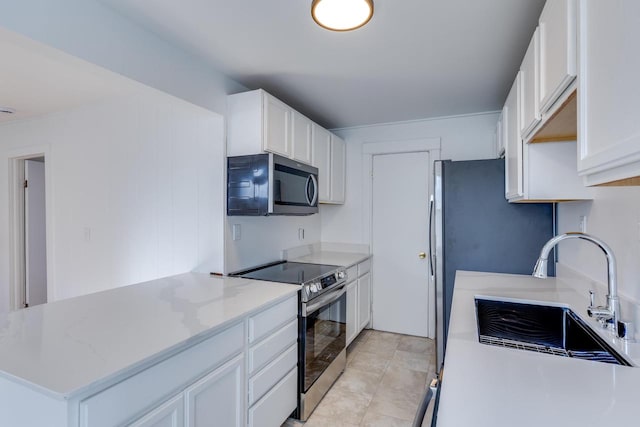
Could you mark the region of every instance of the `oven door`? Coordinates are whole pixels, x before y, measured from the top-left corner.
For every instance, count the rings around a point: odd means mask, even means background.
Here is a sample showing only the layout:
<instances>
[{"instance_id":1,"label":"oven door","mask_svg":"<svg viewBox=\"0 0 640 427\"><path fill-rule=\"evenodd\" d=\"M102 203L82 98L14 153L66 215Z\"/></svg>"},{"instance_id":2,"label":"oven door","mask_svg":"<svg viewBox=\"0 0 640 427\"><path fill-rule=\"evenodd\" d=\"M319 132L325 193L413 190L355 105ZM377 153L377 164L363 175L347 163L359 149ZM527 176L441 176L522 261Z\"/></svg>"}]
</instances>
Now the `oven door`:
<instances>
[{"instance_id":1,"label":"oven door","mask_svg":"<svg viewBox=\"0 0 640 427\"><path fill-rule=\"evenodd\" d=\"M346 349L346 288L342 285L339 289L327 293L308 303L302 303L301 332L301 359L300 363L301 373L301 393L307 393L312 386L331 364ZM331 385L342 371L341 369L331 381Z\"/></svg>"},{"instance_id":2,"label":"oven door","mask_svg":"<svg viewBox=\"0 0 640 427\"><path fill-rule=\"evenodd\" d=\"M307 165L279 156L271 154L273 157L271 164L272 169L270 175L271 179L270 186L271 190L270 205L270 214L309 215L318 212L318 172L317 168Z\"/></svg>"}]
</instances>

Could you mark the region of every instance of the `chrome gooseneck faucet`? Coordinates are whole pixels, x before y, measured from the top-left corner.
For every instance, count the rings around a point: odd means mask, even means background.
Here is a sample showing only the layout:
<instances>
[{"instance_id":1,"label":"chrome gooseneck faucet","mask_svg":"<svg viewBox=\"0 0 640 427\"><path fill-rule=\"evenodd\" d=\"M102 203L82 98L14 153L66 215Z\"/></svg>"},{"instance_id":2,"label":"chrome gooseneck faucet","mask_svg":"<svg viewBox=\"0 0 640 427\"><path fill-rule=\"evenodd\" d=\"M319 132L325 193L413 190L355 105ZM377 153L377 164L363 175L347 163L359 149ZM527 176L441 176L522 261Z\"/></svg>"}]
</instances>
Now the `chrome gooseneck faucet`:
<instances>
[{"instance_id":1,"label":"chrome gooseneck faucet","mask_svg":"<svg viewBox=\"0 0 640 427\"><path fill-rule=\"evenodd\" d=\"M561 241L568 239L575 238L589 241L597 245L605 254L607 261L608 290L606 307L602 306L594 306L593 293L591 293L591 301L587 310L588 315L608 324L614 333L619 336L618 323L620 316L620 308L619 299L617 295L616 262L615 257L610 247L601 240L595 237L584 233L576 232L570 232L556 236L551 239L544 245L534 268L533 276L537 278L547 278L547 268L548 256L551 250Z\"/></svg>"}]
</instances>

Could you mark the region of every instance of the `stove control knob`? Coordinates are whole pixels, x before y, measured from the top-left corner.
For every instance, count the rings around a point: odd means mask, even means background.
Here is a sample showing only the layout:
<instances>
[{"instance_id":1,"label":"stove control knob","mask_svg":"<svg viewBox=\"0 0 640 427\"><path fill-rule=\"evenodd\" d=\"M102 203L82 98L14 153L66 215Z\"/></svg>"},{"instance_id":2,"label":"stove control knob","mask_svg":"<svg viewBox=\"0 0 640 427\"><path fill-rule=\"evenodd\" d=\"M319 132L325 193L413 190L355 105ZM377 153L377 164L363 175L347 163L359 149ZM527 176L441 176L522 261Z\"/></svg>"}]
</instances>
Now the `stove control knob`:
<instances>
[{"instance_id":1,"label":"stove control knob","mask_svg":"<svg viewBox=\"0 0 640 427\"><path fill-rule=\"evenodd\" d=\"M346 272L342 271L341 271L337 273L337 278L340 280L344 279L346 276Z\"/></svg>"},{"instance_id":2,"label":"stove control knob","mask_svg":"<svg viewBox=\"0 0 640 427\"><path fill-rule=\"evenodd\" d=\"M311 284L310 286L312 293L317 293L319 289L318 288L316 283Z\"/></svg>"}]
</instances>

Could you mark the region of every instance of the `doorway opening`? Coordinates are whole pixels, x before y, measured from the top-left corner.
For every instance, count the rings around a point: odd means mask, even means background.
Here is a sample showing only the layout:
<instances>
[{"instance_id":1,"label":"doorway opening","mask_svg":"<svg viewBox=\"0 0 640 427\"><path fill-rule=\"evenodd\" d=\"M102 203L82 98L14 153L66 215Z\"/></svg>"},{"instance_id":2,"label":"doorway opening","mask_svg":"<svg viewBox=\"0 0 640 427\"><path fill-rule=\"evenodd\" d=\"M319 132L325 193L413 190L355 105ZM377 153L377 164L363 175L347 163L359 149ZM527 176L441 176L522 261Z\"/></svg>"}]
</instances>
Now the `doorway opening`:
<instances>
[{"instance_id":1,"label":"doorway opening","mask_svg":"<svg viewBox=\"0 0 640 427\"><path fill-rule=\"evenodd\" d=\"M12 238L11 263L11 276L12 280L11 293L11 309L14 310L48 302L47 247L47 231L45 154L39 153L10 159L10 209Z\"/></svg>"}]
</instances>

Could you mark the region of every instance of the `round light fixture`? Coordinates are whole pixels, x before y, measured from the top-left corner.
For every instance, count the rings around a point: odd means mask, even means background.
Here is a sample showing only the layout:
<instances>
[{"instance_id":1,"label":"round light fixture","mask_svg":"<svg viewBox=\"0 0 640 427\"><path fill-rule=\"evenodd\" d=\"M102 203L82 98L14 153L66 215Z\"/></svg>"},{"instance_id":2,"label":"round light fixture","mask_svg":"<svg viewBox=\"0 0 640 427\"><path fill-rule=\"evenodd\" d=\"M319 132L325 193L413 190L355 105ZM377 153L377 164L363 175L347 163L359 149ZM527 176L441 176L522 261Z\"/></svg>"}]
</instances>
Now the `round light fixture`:
<instances>
[{"instance_id":1,"label":"round light fixture","mask_svg":"<svg viewBox=\"0 0 640 427\"><path fill-rule=\"evenodd\" d=\"M315 22L322 27L334 31L350 31L362 27L372 18L374 9L373 0L312 0L311 14Z\"/></svg>"}]
</instances>

